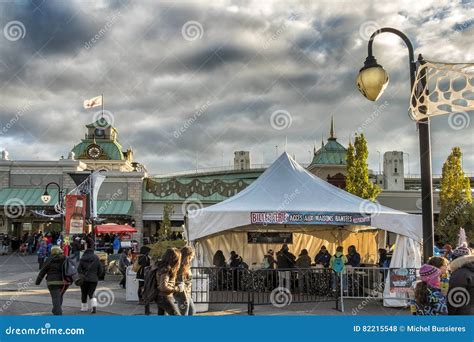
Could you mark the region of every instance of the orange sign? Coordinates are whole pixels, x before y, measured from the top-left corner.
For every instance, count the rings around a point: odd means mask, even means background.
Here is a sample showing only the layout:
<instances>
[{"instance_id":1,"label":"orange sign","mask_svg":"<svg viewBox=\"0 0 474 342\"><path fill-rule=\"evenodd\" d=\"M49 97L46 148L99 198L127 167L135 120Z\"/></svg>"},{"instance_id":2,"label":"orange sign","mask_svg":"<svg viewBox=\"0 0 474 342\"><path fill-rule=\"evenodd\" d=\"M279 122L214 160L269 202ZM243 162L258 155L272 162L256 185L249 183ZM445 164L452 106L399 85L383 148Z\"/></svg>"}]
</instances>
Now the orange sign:
<instances>
[{"instance_id":1,"label":"orange sign","mask_svg":"<svg viewBox=\"0 0 474 342\"><path fill-rule=\"evenodd\" d=\"M70 234L72 235L77 234L81 234L84 232L84 228L86 208L86 195L66 195L66 201L65 205L66 209L65 218L65 225L66 235Z\"/></svg>"}]
</instances>

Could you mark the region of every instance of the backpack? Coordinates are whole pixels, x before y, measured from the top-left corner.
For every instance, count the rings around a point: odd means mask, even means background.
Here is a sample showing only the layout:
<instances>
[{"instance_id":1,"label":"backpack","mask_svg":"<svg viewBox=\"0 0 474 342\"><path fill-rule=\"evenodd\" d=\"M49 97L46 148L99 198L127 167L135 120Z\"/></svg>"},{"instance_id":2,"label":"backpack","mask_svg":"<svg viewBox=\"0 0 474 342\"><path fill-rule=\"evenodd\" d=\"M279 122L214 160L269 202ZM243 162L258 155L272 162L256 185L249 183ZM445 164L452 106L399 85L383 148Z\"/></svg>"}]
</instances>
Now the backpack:
<instances>
[{"instance_id":1,"label":"backpack","mask_svg":"<svg viewBox=\"0 0 474 342\"><path fill-rule=\"evenodd\" d=\"M159 293L157 281L156 277L157 275L158 268L153 268L150 266L146 266L144 272L144 276L143 299L146 304L155 302L157 298Z\"/></svg>"},{"instance_id":2,"label":"backpack","mask_svg":"<svg viewBox=\"0 0 474 342\"><path fill-rule=\"evenodd\" d=\"M342 272L342 271L344 267L344 263L342 259L343 255L339 256L334 256L334 258L335 258L332 266L333 270L333 271L338 273Z\"/></svg>"},{"instance_id":3,"label":"backpack","mask_svg":"<svg viewBox=\"0 0 474 342\"><path fill-rule=\"evenodd\" d=\"M63 275L66 280L70 280L74 281L78 278L78 274L76 266L72 260L68 257L65 257L65 259L63 265Z\"/></svg>"}]
</instances>

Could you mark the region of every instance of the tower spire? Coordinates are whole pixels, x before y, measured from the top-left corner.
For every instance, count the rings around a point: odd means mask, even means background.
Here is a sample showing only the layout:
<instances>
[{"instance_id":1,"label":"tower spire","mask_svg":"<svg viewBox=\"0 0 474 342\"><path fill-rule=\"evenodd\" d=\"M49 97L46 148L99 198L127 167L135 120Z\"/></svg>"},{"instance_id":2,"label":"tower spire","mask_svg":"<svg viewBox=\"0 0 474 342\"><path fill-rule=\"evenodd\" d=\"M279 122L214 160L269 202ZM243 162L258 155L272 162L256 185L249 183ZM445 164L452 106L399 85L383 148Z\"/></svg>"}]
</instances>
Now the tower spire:
<instances>
[{"instance_id":1,"label":"tower spire","mask_svg":"<svg viewBox=\"0 0 474 342\"><path fill-rule=\"evenodd\" d=\"M332 139L334 140L336 139L334 125L334 119L332 115L331 117L331 121L330 134L330 138L328 139Z\"/></svg>"}]
</instances>

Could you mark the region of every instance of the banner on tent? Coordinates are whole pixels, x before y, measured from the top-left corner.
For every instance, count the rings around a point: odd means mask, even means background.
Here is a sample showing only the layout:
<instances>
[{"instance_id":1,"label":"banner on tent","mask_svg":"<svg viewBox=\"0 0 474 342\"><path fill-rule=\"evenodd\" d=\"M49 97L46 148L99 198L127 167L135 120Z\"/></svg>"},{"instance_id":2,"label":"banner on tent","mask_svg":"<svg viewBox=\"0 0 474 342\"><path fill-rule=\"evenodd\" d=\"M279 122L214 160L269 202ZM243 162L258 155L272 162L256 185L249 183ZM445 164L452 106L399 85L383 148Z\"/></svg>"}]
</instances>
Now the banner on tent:
<instances>
[{"instance_id":1,"label":"banner on tent","mask_svg":"<svg viewBox=\"0 0 474 342\"><path fill-rule=\"evenodd\" d=\"M325 225L364 225L371 226L371 214L351 213L319 212L280 212L250 212L251 220L251 224L316 224Z\"/></svg>"},{"instance_id":2,"label":"banner on tent","mask_svg":"<svg viewBox=\"0 0 474 342\"><path fill-rule=\"evenodd\" d=\"M275 244L284 244L282 243L293 244L293 234L290 232L247 232L248 239L248 243L252 243Z\"/></svg>"}]
</instances>

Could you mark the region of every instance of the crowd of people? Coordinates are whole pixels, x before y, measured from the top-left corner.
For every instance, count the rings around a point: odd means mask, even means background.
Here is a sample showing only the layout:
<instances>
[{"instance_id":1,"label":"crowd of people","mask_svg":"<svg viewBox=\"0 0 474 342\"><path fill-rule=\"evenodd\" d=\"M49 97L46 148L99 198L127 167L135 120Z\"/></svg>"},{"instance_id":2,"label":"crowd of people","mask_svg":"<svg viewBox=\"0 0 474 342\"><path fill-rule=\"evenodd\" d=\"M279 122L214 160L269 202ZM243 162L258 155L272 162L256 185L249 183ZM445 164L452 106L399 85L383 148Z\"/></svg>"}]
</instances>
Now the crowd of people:
<instances>
[{"instance_id":1,"label":"crowd of people","mask_svg":"<svg viewBox=\"0 0 474 342\"><path fill-rule=\"evenodd\" d=\"M61 315L64 294L73 283L81 288L81 311L97 312L97 300L94 295L98 282L105 276L105 267L95 252L95 241L88 235L74 237L70 244L62 244L62 236L48 233L43 234L39 233L24 237L29 253L37 253L40 271L36 280L38 286L45 277L53 306L52 311L53 315ZM116 248L114 236L114 251L119 254L118 265L123 276L119 284L125 289L126 281L125 275L127 267L131 266L138 282L138 293L139 303L145 305L145 314L150 315L150 306L155 302L158 308L158 315L194 315L195 309L191 294L192 288L191 262L194 257L194 250L188 246L180 250L173 248L168 249L160 259L154 260L149 256L150 248L143 246L138 254L132 256L131 249ZM419 269L419 280L413 288L413 294L410 303L412 313L416 315L474 315L474 256L467 244L462 244L456 248L446 248L441 256L434 256ZM303 248L297 256L291 253L287 244L283 244L280 250L276 253L270 248L265 255L261 265L262 270L276 270L279 277L285 279L285 273L292 274L311 267L329 269L333 275L331 287L335 290L337 278L347 267L361 267L361 256L353 245L349 246L345 254L342 246L338 246L332 256L324 245L312 259L307 250ZM213 258L213 266L220 269L224 268L231 272L238 272L249 267L235 251L231 252L227 261L222 251L218 249ZM379 249L378 266L382 268L390 267L390 257L386 249ZM468 304L460 306L447 299L454 297L456 291L467 298ZM232 290L238 290L237 277L234 273L229 279L232 279ZM74 261L70 267L70 260Z\"/></svg>"},{"instance_id":2,"label":"crowd of people","mask_svg":"<svg viewBox=\"0 0 474 342\"><path fill-rule=\"evenodd\" d=\"M361 267L361 257L354 245L349 246L346 256L344 255L342 246L337 247L335 255L331 255L324 244L312 260L307 249L302 249L297 257L290 252L287 244L283 244L281 248L276 254L276 258L273 250L270 248L264 256L261 266L262 269L287 269L298 268L300 269L309 268L313 266L333 269L340 264L344 267L344 265L349 265L353 267ZM248 268L248 266L243 260L235 251L231 251L229 259L227 263L223 251L217 250L213 258L213 266L221 268L223 267L236 268ZM379 265L386 265L389 260L385 249L379 249L380 258Z\"/></svg>"},{"instance_id":3,"label":"crowd of people","mask_svg":"<svg viewBox=\"0 0 474 342\"><path fill-rule=\"evenodd\" d=\"M411 302L411 307L413 315L474 315L474 256L467 245L463 244L454 249L449 249L445 251L444 256L432 256L427 263L421 266L419 271L420 275L420 281L416 283L414 290L414 296Z\"/></svg>"}]
</instances>

